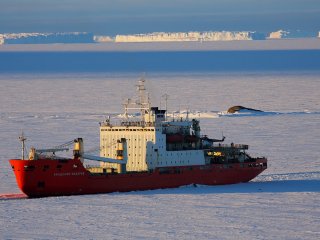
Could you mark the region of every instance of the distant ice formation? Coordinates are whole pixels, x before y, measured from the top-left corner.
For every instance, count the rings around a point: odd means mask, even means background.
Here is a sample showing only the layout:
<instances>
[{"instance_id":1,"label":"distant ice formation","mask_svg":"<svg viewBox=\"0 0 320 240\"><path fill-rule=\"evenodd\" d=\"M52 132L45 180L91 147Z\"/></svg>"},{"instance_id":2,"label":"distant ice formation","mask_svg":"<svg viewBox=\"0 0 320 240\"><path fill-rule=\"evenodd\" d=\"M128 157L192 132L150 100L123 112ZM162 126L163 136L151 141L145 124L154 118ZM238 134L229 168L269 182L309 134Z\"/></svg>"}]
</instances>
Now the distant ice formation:
<instances>
[{"instance_id":1,"label":"distant ice formation","mask_svg":"<svg viewBox=\"0 0 320 240\"><path fill-rule=\"evenodd\" d=\"M315 32L310 32L298 30L291 31L291 30L286 31L284 30L277 30L279 31L271 32L269 35L269 39L281 39L286 38L284 39L293 38L310 38L317 37L317 33ZM319 34L318 38L320 36Z\"/></svg>"},{"instance_id":2,"label":"distant ice formation","mask_svg":"<svg viewBox=\"0 0 320 240\"><path fill-rule=\"evenodd\" d=\"M280 39L286 37L289 33L289 32L282 30L277 30L279 31L272 32L270 33L269 38L272 39Z\"/></svg>"},{"instance_id":3,"label":"distant ice formation","mask_svg":"<svg viewBox=\"0 0 320 240\"><path fill-rule=\"evenodd\" d=\"M93 36L93 38L94 42L102 42L100 43L105 42L114 42L114 38L113 38L109 36L104 36L97 35Z\"/></svg>"},{"instance_id":4,"label":"distant ice formation","mask_svg":"<svg viewBox=\"0 0 320 240\"><path fill-rule=\"evenodd\" d=\"M145 34L123 35L117 35L115 38L115 42L165 42L186 41L222 41L245 40L265 40L265 34L256 32L245 31L237 32L223 31L219 32L213 31L215 32L175 32L171 33L161 32L157 32Z\"/></svg>"},{"instance_id":5,"label":"distant ice formation","mask_svg":"<svg viewBox=\"0 0 320 240\"><path fill-rule=\"evenodd\" d=\"M295 38L313 38L320 37L320 32L307 32L299 30L279 30L271 33L264 33L253 31L213 31L199 32L195 31L189 32L157 32L141 34L123 35L110 36L104 35L93 35L92 33L80 32L50 33L8 33L0 34L0 44L39 44L62 43L95 43L118 42L193 42L226 41L251 40L282 39Z\"/></svg>"},{"instance_id":6,"label":"distant ice formation","mask_svg":"<svg viewBox=\"0 0 320 240\"><path fill-rule=\"evenodd\" d=\"M80 32L68 32L66 33L16 33L0 34L0 44L38 44L59 43L92 43L93 41L93 35L92 33Z\"/></svg>"}]
</instances>

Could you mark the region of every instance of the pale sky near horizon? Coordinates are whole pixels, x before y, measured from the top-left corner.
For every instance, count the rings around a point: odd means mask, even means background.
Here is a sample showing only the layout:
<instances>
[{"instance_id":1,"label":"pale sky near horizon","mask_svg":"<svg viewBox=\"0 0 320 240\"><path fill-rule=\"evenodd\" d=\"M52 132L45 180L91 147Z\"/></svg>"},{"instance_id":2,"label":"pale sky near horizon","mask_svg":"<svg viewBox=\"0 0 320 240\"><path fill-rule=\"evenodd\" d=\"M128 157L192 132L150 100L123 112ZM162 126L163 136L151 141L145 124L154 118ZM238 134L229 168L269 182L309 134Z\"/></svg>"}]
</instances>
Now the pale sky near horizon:
<instances>
[{"instance_id":1,"label":"pale sky near horizon","mask_svg":"<svg viewBox=\"0 0 320 240\"><path fill-rule=\"evenodd\" d=\"M220 30L239 31L243 30L260 31L275 31L281 29L287 30L320 31L320 0L192 0L86 0L0 0L0 33L19 32L57 32L82 31L108 35L168 31L199 31Z\"/></svg>"}]
</instances>

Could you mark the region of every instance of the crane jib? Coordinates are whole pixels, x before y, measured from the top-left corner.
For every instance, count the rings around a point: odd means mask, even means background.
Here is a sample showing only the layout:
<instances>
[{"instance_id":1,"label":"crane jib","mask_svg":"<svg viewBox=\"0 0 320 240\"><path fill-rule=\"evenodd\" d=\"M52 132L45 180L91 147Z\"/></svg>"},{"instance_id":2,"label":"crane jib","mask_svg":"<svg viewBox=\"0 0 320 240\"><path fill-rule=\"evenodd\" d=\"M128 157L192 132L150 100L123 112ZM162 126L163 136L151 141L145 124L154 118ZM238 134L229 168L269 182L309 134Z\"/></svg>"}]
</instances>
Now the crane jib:
<instances>
[{"instance_id":1,"label":"crane jib","mask_svg":"<svg viewBox=\"0 0 320 240\"><path fill-rule=\"evenodd\" d=\"M128 162L125 160L120 160L109 158L107 158L96 156L85 154L83 154L82 157L86 159L97 161L103 162L114 163L121 164L125 164Z\"/></svg>"}]
</instances>

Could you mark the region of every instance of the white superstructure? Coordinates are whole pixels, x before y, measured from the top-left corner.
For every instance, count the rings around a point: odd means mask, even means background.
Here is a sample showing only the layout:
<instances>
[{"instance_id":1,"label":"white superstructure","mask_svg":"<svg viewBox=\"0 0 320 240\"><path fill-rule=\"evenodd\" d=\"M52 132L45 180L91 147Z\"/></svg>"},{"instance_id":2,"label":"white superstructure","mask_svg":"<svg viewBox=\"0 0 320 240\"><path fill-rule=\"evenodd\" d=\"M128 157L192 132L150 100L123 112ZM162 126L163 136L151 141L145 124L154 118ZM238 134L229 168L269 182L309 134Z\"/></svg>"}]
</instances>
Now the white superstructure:
<instances>
[{"instance_id":1,"label":"white superstructure","mask_svg":"<svg viewBox=\"0 0 320 240\"><path fill-rule=\"evenodd\" d=\"M156 107L151 107L144 84L145 80L141 79L138 85L139 98L135 101L129 100L124 104L125 108L125 117L131 111L140 111L141 120L130 121L127 117L119 124L115 125L111 123L109 119L102 123L100 127L100 156L107 158L117 158L117 142L122 138L126 138L127 158L126 171L146 171L154 169L157 167L170 166L203 165L205 162L204 152L200 145L200 132L199 121L195 120L181 119L177 121L172 120L168 121L165 115L166 110L161 110ZM119 164L109 163L101 163L102 167L119 169Z\"/></svg>"}]
</instances>

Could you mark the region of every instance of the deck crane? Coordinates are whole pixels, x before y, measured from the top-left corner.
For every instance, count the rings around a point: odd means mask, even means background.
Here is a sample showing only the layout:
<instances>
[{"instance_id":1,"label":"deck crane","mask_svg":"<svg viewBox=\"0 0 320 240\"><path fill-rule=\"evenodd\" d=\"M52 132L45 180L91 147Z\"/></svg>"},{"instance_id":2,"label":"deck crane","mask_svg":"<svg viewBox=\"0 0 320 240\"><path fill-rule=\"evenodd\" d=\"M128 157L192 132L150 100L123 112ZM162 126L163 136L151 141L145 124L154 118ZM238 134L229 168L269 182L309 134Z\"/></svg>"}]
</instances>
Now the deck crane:
<instances>
[{"instance_id":1,"label":"deck crane","mask_svg":"<svg viewBox=\"0 0 320 240\"><path fill-rule=\"evenodd\" d=\"M78 138L74 140L74 148L73 153L75 158L80 158L81 162L83 163L84 158L85 159L102 162L119 164L120 169L118 170L123 173L126 172L127 157L126 144L126 139L122 138L115 143L110 146L117 144L116 157L116 159L97 156L91 155L84 152L83 144L83 140L82 138Z\"/></svg>"},{"instance_id":2,"label":"deck crane","mask_svg":"<svg viewBox=\"0 0 320 240\"><path fill-rule=\"evenodd\" d=\"M66 151L70 150L69 149L69 145L70 147L74 142L74 140L70 141L69 141L63 144L56 146L52 147L54 148L42 149L38 149L34 150L37 151L35 152L40 154L43 153L51 153L55 154L55 152Z\"/></svg>"},{"instance_id":3,"label":"deck crane","mask_svg":"<svg viewBox=\"0 0 320 240\"><path fill-rule=\"evenodd\" d=\"M83 164L84 159L102 162L119 164L121 173L126 171L127 158L126 141L124 137L111 144L109 147L117 145L116 152L116 159L110 158L102 157L89 154L89 153L101 149L99 148L92 149L86 152L84 152L83 142L83 138L78 138L73 140L51 148L43 149L36 149L32 147L29 154L29 160L36 160L40 158L42 154L47 153L52 153L54 156L56 152L67 151L71 148L71 145L73 145L73 152L74 158L79 158ZM23 150L24 148L24 141L26 140L22 135L21 140L23 144Z\"/></svg>"}]
</instances>

